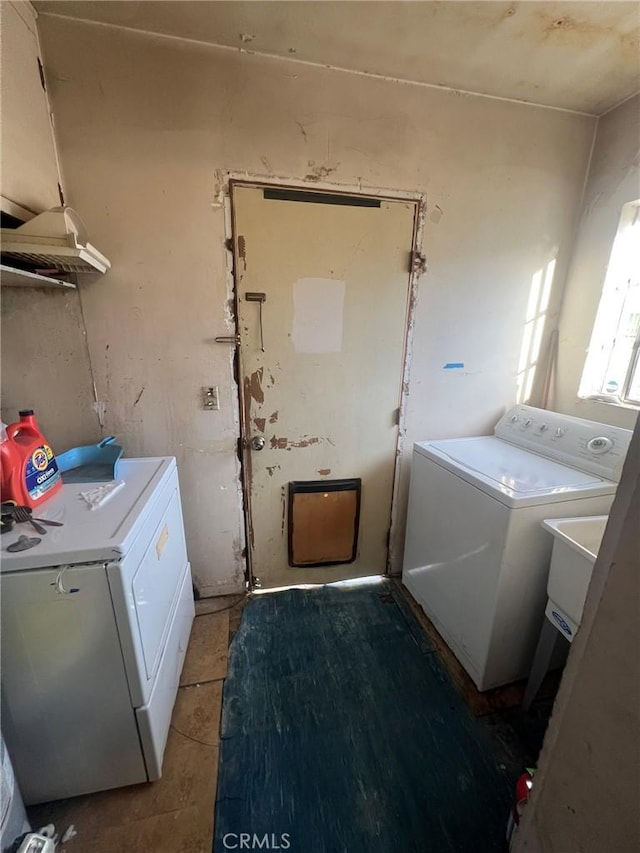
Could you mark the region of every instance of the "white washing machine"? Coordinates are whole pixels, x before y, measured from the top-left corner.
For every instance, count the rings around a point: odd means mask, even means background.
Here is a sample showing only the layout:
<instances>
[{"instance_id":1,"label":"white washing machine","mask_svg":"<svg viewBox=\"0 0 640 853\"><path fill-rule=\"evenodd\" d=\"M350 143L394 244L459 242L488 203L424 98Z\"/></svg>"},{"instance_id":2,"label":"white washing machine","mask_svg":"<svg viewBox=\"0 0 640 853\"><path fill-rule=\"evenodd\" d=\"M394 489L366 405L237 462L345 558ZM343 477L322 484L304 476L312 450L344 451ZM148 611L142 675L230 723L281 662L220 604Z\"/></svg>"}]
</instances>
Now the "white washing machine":
<instances>
[{"instance_id":1,"label":"white washing machine","mask_svg":"<svg viewBox=\"0 0 640 853\"><path fill-rule=\"evenodd\" d=\"M481 691L528 677L545 610L547 578L552 541L541 526L542 519L608 514L614 496L632 431L522 405L514 407L497 423L492 436L420 442L414 445L402 581L421 606Z\"/></svg>"}]
</instances>

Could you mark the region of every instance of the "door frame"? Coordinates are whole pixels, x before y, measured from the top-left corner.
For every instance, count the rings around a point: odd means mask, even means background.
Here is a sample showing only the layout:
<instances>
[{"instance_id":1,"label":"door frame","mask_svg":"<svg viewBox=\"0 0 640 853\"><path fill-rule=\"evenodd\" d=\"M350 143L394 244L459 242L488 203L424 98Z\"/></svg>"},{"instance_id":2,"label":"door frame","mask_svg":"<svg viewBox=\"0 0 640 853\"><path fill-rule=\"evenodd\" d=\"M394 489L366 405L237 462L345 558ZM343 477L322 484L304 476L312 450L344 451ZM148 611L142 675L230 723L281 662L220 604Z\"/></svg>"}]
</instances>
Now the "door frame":
<instances>
[{"instance_id":1,"label":"door frame","mask_svg":"<svg viewBox=\"0 0 640 853\"><path fill-rule=\"evenodd\" d=\"M398 559L403 550L399 541L403 531L398 529L399 519L398 501L400 485L400 470L406 443L406 424L415 319L418 294L418 280L427 272L427 262L422 250L427 202L426 194L420 192L389 189L322 181L313 181L244 172L216 172L217 201L213 207L223 207L224 216L228 303L230 307L227 320L235 342L233 349L232 365L235 384L237 409L234 413L237 420L238 432L237 452L239 461L245 538L245 574L249 591L256 589L251 561L251 546L254 540L251 519L250 471L251 457L246 451L244 442L250 428L248 420L248 402L242 380L242 358L237 321L239 314L238 266L236 262L236 233L233 191L235 187L292 189L352 196L386 201L411 203L415 207L411 248L411 267L408 271L408 298L399 393L399 410L389 527L386 568L386 575L398 573L402 569Z\"/></svg>"}]
</instances>

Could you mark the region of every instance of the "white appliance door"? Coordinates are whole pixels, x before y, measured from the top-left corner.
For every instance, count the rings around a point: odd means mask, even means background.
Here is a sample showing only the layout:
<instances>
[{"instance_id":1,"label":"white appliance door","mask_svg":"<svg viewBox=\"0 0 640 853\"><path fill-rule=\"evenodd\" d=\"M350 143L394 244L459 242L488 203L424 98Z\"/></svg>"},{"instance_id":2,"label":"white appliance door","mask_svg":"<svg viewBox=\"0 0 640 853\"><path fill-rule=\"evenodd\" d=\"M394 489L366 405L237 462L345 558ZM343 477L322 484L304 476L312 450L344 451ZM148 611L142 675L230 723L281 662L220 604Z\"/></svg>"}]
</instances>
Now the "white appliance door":
<instances>
[{"instance_id":1,"label":"white appliance door","mask_svg":"<svg viewBox=\"0 0 640 853\"><path fill-rule=\"evenodd\" d=\"M457 439L415 443L415 453L429 459L512 508L538 505L596 494L614 494L615 484L590 473L586 473L493 437L476 437L467 439Z\"/></svg>"},{"instance_id":2,"label":"white appliance door","mask_svg":"<svg viewBox=\"0 0 640 853\"><path fill-rule=\"evenodd\" d=\"M107 571L116 618L119 628L122 649L128 676L132 704L136 708L148 704L161 664L161 660L168 638L173 611L181 589L181 584L188 564L178 482L175 471L154 497L152 509L148 514L131 549L123 561L109 564Z\"/></svg>"},{"instance_id":3,"label":"white appliance door","mask_svg":"<svg viewBox=\"0 0 640 853\"><path fill-rule=\"evenodd\" d=\"M509 509L417 452L413 457L402 582L420 604L477 685L481 684L489 646L495 609L503 550L509 522Z\"/></svg>"},{"instance_id":4,"label":"white appliance door","mask_svg":"<svg viewBox=\"0 0 640 853\"><path fill-rule=\"evenodd\" d=\"M135 710L148 774L150 782L161 777L164 751L170 727L170 723L195 612L192 590L190 568L187 564L180 586L170 620L168 635L148 703Z\"/></svg>"},{"instance_id":5,"label":"white appliance door","mask_svg":"<svg viewBox=\"0 0 640 853\"><path fill-rule=\"evenodd\" d=\"M460 440L446 440L433 442L432 447L458 465L463 466L487 478L516 492L528 493L535 492L550 492L560 489L574 488L602 482L598 477L561 464L552 460L491 437L478 439Z\"/></svg>"},{"instance_id":6,"label":"white appliance door","mask_svg":"<svg viewBox=\"0 0 640 853\"><path fill-rule=\"evenodd\" d=\"M145 781L146 772L127 681L105 568L100 565L78 565L63 571L46 569L5 574L1 577L2 705L2 726L25 802L32 804Z\"/></svg>"},{"instance_id":7,"label":"white appliance door","mask_svg":"<svg viewBox=\"0 0 640 853\"><path fill-rule=\"evenodd\" d=\"M153 679L157 671L163 647L163 642L169 630L169 617L174 604L181 577L187 564L186 547L180 501L176 486L168 495L168 501L154 520L154 528L147 547L133 578L132 587L147 679Z\"/></svg>"}]
</instances>

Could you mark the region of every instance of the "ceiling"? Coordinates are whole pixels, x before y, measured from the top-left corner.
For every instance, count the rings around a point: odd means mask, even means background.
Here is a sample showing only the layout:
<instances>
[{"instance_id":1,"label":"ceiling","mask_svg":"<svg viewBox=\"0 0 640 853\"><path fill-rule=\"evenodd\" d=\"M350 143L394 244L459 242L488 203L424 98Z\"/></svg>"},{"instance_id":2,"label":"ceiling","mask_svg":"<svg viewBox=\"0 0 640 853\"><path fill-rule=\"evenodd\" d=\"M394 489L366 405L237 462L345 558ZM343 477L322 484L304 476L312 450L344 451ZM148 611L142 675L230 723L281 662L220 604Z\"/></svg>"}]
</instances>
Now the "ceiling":
<instances>
[{"instance_id":1,"label":"ceiling","mask_svg":"<svg viewBox=\"0 0 640 853\"><path fill-rule=\"evenodd\" d=\"M367 0L272 2L165 0L36 0L33 4L40 14L50 13L164 34L335 67L600 115L640 89L640 3L614 0L603 2L491 2L468 2L464 0L409 2L371 2Z\"/></svg>"}]
</instances>

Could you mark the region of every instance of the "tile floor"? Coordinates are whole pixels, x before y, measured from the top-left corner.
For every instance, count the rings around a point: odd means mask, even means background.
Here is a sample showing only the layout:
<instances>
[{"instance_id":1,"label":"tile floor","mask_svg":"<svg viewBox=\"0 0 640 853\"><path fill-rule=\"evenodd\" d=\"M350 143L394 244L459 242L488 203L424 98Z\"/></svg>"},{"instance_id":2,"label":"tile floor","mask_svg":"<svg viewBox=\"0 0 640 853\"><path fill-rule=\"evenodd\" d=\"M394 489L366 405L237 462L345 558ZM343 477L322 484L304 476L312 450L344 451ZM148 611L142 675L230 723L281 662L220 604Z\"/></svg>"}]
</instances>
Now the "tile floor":
<instances>
[{"instance_id":1,"label":"tile floor","mask_svg":"<svg viewBox=\"0 0 640 853\"><path fill-rule=\"evenodd\" d=\"M196 616L183 670L166 749L162 778L157 782L97 793L32 807L28 811L33 829L54 822L57 831L63 832L73 823L78 835L56 849L59 853L117 853L130 850L159 853L211 853L217 775L222 688L227 669L227 653L230 640L238 628L245 598L231 597L196 601Z\"/></svg>"}]
</instances>

